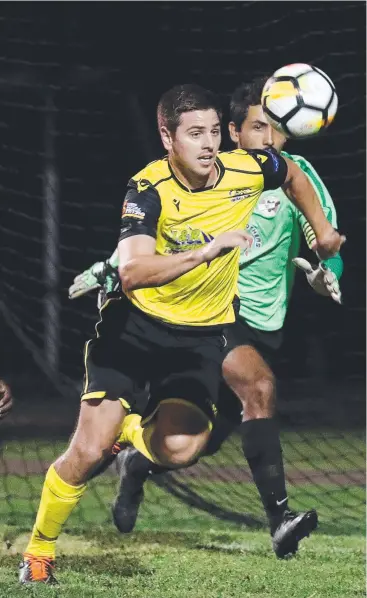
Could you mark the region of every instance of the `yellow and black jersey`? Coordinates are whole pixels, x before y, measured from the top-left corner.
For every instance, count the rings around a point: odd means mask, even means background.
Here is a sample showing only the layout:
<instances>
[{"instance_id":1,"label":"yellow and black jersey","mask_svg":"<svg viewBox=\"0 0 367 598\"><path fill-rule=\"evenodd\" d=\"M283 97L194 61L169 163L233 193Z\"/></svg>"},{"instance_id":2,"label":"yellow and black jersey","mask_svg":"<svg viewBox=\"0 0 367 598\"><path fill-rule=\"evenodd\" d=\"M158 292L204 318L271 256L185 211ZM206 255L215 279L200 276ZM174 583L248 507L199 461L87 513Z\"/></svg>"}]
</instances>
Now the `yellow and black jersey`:
<instances>
[{"instance_id":1,"label":"yellow and black jersey","mask_svg":"<svg viewBox=\"0 0 367 598\"><path fill-rule=\"evenodd\" d=\"M287 172L286 162L280 155L272 151L253 151L235 150L230 152L219 153L216 162L218 178L214 186L193 190L186 187L175 177L167 158L152 162L130 180L122 211L120 240L134 235L145 234L156 238L156 254L165 255L196 249L209 242L222 232L244 229L263 189L277 188L284 183ZM162 287L141 289L128 293L128 297L136 307L151 316L167 323L180 326L215 326L233 322L235 318L232 304L237 288L239 249L235 249L224 256L215 259L209 265L203 264Z\"/></svg>"}]
</instances>

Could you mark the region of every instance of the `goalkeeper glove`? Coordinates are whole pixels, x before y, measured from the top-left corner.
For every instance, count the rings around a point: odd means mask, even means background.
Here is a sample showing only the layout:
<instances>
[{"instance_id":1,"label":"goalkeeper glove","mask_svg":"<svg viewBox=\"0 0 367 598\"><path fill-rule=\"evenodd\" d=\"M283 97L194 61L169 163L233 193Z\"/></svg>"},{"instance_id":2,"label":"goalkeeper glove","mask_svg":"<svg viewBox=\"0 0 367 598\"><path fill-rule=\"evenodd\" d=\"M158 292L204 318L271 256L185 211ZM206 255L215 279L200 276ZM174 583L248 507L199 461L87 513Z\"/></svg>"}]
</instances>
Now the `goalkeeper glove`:
<instances>
[{"instance_id":1,"label":"goalkeeper glove","mask_svg":"<svg viewBox=\"0 0 367 598\"><path fill-rule=\"evenodd\" d=\"M321 262L317 265L312 265L304 258L297 257L292 260L295 265L305 273L309 284L318 294L325 296L329 296L336 302L340 304L342 303L342 298L339 283L334 273Z\"/></svg>"},{"instance_id":2,"label":"goalkeeper glove","mask_svg":"<svg viewBox=\"0 0 367 598\"><path fill-rule=\"evenodd\" d=\"M75 299L103 286L106 293L113 290L118 280L118 270L113 268L108 259L107 261L94 263L91 267L75 277L73 283L69 289L69 299Z\"/></svg>"}]
</instances>

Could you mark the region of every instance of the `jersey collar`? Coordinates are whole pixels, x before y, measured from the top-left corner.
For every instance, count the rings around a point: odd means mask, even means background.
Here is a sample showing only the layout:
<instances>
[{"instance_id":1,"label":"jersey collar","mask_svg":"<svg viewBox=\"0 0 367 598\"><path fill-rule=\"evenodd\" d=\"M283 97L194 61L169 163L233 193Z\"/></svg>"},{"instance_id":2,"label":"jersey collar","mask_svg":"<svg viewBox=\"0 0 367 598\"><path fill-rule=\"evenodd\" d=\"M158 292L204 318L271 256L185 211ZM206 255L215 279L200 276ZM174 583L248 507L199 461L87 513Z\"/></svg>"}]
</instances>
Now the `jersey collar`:
<instances>
[{"instance_id":1,"label":"jersey collar","mask_svg":"<svg viewBox=\"0 0 367 598\"><path fill-rule=\"evenodd\" d=\"M188 193L198 193L210 190L216 188L223 177L225 169L222 163L217 156L215 163L215 167L217 171L217 180L213 185L205 187L201 187L196 189L191 189L182 182L175 174L172 168L168 159L167 160L169 169L172 177L178 185Z\"/></svg>"}]
</instances>

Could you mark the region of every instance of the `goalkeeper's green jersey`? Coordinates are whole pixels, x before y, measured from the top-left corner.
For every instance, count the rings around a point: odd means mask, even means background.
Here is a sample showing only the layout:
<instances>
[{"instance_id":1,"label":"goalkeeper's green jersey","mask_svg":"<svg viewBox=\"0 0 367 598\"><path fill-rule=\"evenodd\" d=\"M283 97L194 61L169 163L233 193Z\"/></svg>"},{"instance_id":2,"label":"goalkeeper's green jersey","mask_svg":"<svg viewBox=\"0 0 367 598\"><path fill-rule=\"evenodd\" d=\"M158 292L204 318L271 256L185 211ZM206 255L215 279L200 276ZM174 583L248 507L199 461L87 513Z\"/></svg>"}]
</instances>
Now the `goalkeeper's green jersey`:
<instances>
[{"instance_id":1,"label":"goalkeeper's green jersey","mask_svg":"<svg viewBox=\"0 0 367 598\"><path fill-rule=\"evenodd\" d=\"M245 230L251 235L250 247L241 253L239 278L240 308L240 317L245 319L250 326L260 330L273 331L282 328L286 314L296 271L291 259L297 256L300 248L301 234L305 235L309 247L316 237L307 220L288 199L281 188L275 190L267 191L262 194ZM317 193L327 219L336 228L337 222L334 204L324 184L310 163L302 157L281 152L282 154L295 162L307 174ZM326 264L339 278L342 271L342 262L340 256L327 260Z\"/></svg>"}]
</instances>

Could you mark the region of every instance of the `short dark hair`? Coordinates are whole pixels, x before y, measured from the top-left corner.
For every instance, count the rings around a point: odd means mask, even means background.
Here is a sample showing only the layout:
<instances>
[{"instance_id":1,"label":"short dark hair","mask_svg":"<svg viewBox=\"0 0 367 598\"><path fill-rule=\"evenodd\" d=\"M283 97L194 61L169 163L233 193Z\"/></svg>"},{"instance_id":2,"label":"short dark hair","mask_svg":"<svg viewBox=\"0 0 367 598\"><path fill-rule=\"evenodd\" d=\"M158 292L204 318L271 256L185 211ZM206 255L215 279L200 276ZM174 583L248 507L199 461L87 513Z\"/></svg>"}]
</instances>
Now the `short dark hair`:
<instances>
[{"instance_id":1,"label":"short dark hair","mask_svg":"<svg viewBox=\"0 0 367 598\"><path fill-rule=\"evenodd\" d=\"M219 99L213 92L195 84L184 84L173 87L162 95L159 102L157 111L158 127L165 126L170 132L174 133L180 124L181 114L192 111L199 110L207 110L212 109L216 111L221 122L222 112Z\"/></svg>"},{"instance_id":2,"label":"short dark hair","mask_svg":"<svg viewBox=\"0 0 367 598\"><path fill-rule=\"evenodd\" d=\"M261 104L261 96L263 88L269 76L263 76L254 79L251 83L244 83L237 87L231 96L230 107L230 120L234 122L237 131L240 131L243 121L247 118L249 107Z\"/></svg>"}]
</instances>

